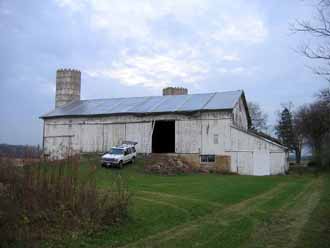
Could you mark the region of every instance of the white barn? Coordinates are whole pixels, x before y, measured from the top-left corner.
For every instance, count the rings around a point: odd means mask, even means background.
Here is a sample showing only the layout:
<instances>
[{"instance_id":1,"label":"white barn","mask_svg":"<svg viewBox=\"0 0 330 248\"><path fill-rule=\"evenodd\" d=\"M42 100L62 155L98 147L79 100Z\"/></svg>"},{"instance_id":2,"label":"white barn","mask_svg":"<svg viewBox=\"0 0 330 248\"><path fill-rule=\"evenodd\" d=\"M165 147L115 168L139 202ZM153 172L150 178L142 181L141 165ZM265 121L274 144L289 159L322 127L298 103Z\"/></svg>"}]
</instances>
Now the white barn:
<instances>
[{"instance_id":1,"label":"white barn","mask_svg":"<svg viewBox=\"0 0 330 248\"><path fill-rule=\"evenodd\" d=\"M244 175L272 175L285 173L288 167L288 156L287 149L270 137L257 134L249 129L251 123L245 96L243 90L197 94L188 94L187 89L170 87L163 90L163 96L119 98L88 100L80 100L80 71L63 69L57 71L55 109L41 117L44 121L43 140L44 154L51 159L62 158L68 154L76 153L103 152L107 151L113 146L119 144L124 140L138 141L137 152L146 154L153 153L163 153L184 156L197 166L204 166L208 168L215 166L221 166L228 171Z\"/></svg>"}]
</instances>

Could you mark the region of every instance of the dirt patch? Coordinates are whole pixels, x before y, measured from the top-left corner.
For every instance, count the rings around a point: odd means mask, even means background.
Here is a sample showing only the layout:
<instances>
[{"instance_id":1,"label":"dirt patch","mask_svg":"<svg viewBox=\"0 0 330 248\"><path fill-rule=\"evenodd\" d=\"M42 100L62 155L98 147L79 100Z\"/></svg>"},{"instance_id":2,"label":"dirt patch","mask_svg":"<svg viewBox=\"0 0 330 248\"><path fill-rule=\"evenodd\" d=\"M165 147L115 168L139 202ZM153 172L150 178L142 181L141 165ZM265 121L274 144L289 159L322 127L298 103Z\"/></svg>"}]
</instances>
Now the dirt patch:
<instances>
[{"instance_id":1,"label":"dirt patch","mask_svg":"<svg viewBox=\"0 0 330 248\"><path fill-rule=\"evenodd\" d=\"M145 161L144 171L148 173L150 173L162 175L169 175L167 176L182 174L187 174L195 172L199 172L199 169L192 165L188 160L183 157L179 156L172 156L160 155L156 154L158 155L153 155L148 157Z\"/></svg>"}]
</instances>

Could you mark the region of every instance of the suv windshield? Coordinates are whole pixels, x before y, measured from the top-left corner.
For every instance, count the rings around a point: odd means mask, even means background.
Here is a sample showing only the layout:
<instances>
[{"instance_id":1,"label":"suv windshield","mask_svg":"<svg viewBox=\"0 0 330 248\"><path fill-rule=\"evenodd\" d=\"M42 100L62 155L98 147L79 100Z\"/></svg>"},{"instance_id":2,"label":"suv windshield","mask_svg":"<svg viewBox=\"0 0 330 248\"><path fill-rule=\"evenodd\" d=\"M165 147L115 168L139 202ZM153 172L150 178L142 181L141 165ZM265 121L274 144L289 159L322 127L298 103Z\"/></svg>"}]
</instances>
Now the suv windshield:
<instances>
[{"instance_id":1,"label":"suv windshield","mask_svg":"<svg viewBox=\"0 0 330 248\"><path fill-rule=\"evenodd\" d=\"M110 152L110 154L120 155L124 154L124 149L112 148Z\"/></svg>"}]
</instances>

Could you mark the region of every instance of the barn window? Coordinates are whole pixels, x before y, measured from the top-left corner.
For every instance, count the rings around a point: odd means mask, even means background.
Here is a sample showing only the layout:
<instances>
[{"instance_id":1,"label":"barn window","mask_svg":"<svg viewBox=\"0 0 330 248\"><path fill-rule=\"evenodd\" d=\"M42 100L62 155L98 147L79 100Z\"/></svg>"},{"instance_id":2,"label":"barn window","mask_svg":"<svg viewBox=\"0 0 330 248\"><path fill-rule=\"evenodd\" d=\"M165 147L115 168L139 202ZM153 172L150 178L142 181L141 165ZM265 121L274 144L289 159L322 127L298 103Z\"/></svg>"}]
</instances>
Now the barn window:
<instances>
[{"instance_id":1,"label":"barn window","mask_svg":"<svg viewBox=\"0 0 330 248\"><path fill-rule=\"evenodd\" d=\"M204 163L214 163L215 161L215 155L201 155L200 158L201 162Z\"/></svg>"},{"instance_id":2,"label":"barn window","mask_svg":"<svg viewBox=\"0 0 330 248\"><path fill-rule=\"evenodd\" d=\"M219 144L219 135L218 134L214 134L214 144Z\"/></svg>"}]
</instances>

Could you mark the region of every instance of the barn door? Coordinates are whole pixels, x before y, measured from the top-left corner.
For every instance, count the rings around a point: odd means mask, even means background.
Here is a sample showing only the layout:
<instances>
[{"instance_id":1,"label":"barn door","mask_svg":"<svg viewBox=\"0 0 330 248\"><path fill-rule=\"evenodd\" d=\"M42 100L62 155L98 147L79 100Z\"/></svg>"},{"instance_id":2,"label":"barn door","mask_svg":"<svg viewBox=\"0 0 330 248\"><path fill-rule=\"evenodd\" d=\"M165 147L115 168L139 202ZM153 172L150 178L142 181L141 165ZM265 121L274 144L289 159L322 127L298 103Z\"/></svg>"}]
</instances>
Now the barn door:
<instances>
[{"instance_id":1,"label":"barn door","mask_svg":"<svg viewBox=\"0 0 330 248\"><path fill-rule=\"evenodd\" d=\"M253 157L252 152L237 152L236 162L237 166L237 170L238 174L243 175L252 175L253 173Z\"/></svg>"},{"instance_id":2,"label":"barn door","mask_svg":"<svg viewBox=\"0 0 330 248\"><path fill-rule=\"evenodd\" d=\"M271 173L272 175L283 174L285 173L285 153L283 152L270 152L270 157L271 163L270 161L271 167Z\"/></svg>"},{"instance_id":3,"label":"barn door","mask_svg":"<svg viewBox=\"0 0 330 248\"><path fill-rule=\"evenodd\" d=\"M254 170L253 175L260 176L266 175L270 175L270 156L268 152L261 151L257 151L253 153L254 165Z\"/></svg>"}]
</instances>

